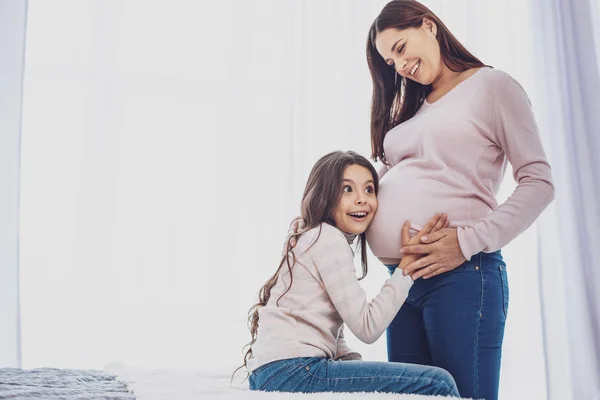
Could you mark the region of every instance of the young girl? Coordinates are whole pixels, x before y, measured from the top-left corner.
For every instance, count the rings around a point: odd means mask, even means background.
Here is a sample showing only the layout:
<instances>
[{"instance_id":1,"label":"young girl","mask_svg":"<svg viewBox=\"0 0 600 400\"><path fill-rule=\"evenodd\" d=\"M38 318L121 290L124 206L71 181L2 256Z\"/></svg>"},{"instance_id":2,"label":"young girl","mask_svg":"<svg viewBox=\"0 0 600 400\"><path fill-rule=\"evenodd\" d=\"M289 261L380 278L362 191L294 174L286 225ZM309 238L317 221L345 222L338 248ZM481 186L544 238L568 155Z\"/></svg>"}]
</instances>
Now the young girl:
<instances>
[{"instance_id":1,"label":"young girl","mask_svg":"<svg viewBox=\"0 0 600 400\"><path fill-rule=\"evenodd\" d=\"M251 337L250 349L245 354L244 365L250 374L249 381L251 390L294 392L383 392L459 396L454 380L448 372L440 368L402 363L361 361L361 355L349 349L344 339L343 323L364 343L373 343L381 336L404 302L413 281L399 269L386 281L378 295L369 303L356 277L351 244L358 235L364 277L367 272L365 231L371 222L377 209L378 174L367 159L353 152L333 152L322 157L312 169L305 189L301 206L301 216L306 227L295 234L296 244L294 248L288 239L287 252L275 273L259 292L259 302L250 311ZM423 235L443 228L446 223L446 216L437 215L411 240L408 225L403 228L402 245L418 242ZM416 259L410 255L403 258L399 268Z\"/></svg>"}]
</instances>

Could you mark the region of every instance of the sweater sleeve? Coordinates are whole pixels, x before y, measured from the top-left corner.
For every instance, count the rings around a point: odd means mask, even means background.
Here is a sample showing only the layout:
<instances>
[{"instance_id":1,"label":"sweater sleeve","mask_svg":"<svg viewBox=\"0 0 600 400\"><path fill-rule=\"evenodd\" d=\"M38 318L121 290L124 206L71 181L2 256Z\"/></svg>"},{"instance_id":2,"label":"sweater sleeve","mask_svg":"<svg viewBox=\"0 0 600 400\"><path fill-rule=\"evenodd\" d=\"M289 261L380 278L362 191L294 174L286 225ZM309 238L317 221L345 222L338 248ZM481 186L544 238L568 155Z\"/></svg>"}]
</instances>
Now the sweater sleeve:
<instances>
[{"instance_id":1,"label":"sweater sleeve","mask_svg":"<svg viewBox=\"0 0 600 400\"><path fill-rule=\"evenodd\" d=\"M324 287L341 318L358 339L366 343L374 343L382 334L391 322L404 302L413 283L411 276L404 276L401 271L396 270L390 279L386 280L379 294L368 303L366 294L359 284L356 274L352 251L341 231L327 224L322 224L323 229L320 236L309 251L310 258L321 277Z\"/></svg>"},{"instance_id":2,"label":"sweater sleeve","mask_svg":"<svg viewBox=\"0 0 600 400\"><path fill-rule=\"evenodd\" d=\"M513 177L518 184L511 196L487 217L479 221L471 227L458 228L458 238L462 253L467 260L481 251L492 252L502 248L530 226L554 198L554 187L551 175L551 169L544 152L536 123L528 96L518 82L507 74L501 84L494 109L493 120L494 134L498 144L504 152L513 169Z\"/></svg>"}]
</instances>

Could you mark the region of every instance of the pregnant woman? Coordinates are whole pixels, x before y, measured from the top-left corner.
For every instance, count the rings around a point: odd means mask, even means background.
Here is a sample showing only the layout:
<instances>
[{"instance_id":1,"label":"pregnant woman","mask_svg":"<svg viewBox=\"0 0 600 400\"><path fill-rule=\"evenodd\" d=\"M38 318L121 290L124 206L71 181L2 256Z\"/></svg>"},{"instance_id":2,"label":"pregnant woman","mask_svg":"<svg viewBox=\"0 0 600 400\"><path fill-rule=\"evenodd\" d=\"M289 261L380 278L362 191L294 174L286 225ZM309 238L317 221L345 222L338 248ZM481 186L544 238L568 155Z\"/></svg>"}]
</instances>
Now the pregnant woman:
<instances>
[{"instance_id":1,"label":"pregnant woman","mask_svg":"<svg viewBox=\"0 0 600 400\"><path fill-rule=\"evenodd\" d=\"M380 171L379 210L366 233L371 251L392 271L400 263L403 253L422 256L403 268L415 281L404 304L387 330L388 361L430 365L444 368L452 374L462 396L492 400L497 399L502 345L508 304L507 270L500 249L530 226L554 197L551 169L546 159L528 97L519 83L508 74L485 65L462 46L437 16L419 2L410 0L394 0L387 4L371 26L367 42L367 58L373 82L371 121L372 158L384 163ZM412 222L412 234L421 229L431 215L438 212L447 214L451 226L420 239L422 243L399 249L401 229L406 219ZM517 187L505 203L498 204L496 197L509 161Z\"/></svg>"}]
</instances>

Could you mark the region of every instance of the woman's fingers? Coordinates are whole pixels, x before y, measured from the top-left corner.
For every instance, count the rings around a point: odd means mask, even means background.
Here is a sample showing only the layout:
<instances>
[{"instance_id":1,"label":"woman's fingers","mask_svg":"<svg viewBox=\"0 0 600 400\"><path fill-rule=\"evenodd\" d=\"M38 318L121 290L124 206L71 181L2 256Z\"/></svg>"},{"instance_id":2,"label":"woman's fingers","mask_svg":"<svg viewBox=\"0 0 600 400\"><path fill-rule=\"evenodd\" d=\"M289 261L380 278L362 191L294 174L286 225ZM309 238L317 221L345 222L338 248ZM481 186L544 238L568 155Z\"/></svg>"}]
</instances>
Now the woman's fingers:
<instances>
[{"instance_id":1,"label":"woman's fingers","mask_svg":"<svg viewBox=\"0 0 600 400\"><path fill-rule=\"evenodd\" d=\"M433 232L436 232L449 227L449 219L447 215L442 213L436 213L423 227L412 239L410 236L410 222L406 221L402 227L401 232L401 246L406 246L412 243L413 244L417 244L421 243L421 238L426 235L428 235Z\"/></svg>"},{"instance_id":2,"label":"woman's fingers","mask_svg":"<svg viewBox=\"0 0 600 400\"><path fill-rule=\"evenodd\" d=\"M430 233L433 232L438 225L441 220L443 220L443 214L438 214L440 213L436 214L438 216L436 222L433 224L432 225L426 233Z\"/></svg>"},{"instance_id":3,"label":"woman's fingers","mask_svg":"<svg viewBox=\"0 0 600 400\"><path fill-rule=\"evenodd\" d=\"M446 214L440 214L438 213L425 225L421 231L419 231L418 236L422 236L438 230L442 229L446 226L448 222L448 218Z\"/></svg>"},{"instance_id":4,"label":"woman's fingers","mask_svg":"<svg viewBox=\"0 0 600 400\"><path fill-rule=\"evenodd\" d=\"M432 231L437 231L443 228L446 223L447 219L447 216L444 214L443 213L435 225L432 229Z\"/></svg>"},{"instance_id":5,"label":"woman's fingers","mask_svg":"<svg viewBox=\"0 0 600 400\"><path fill-rule=\"evenodd\" d=\"M433 228L437 223L441 217L441 214L437 213L432 217L418 233L417 235L421 235L425 234L430 233Z\"/></svg>"},{"instance_id":6,"label":"woman's fingers","mask_svg":"<svg viewBox=\"0 0 600 400\"><path fill-rule=\"evenodd\" d=\"M421 278L426 279L436 276L446 271L446 269L442 267L442 265L436 263L423 268L411 276L414 280Z\"/></svg>"}]
</instances>

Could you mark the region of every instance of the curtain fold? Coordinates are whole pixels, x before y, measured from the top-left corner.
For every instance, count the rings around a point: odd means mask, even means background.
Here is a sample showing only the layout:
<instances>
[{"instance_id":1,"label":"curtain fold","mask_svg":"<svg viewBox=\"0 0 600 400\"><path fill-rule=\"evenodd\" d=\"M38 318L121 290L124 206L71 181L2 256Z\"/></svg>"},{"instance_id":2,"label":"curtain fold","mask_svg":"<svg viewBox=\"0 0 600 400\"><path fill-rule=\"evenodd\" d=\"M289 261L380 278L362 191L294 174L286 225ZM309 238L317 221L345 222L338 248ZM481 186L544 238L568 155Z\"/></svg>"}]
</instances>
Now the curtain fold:
<instances>
[{"instance_id":1,"label":"curtain fold","mask_svg":"<svg viewBox=\"0 0 600 400\"><path fill-rule=\"evenodd\" d=\"M2 59L0 66L0 159L2 163L0 170L0 228L0 300L0 367L21 367L20 310L19 303L19 259L18 255L20 154L21 134L21 119L24 67L24 58L27 4L27 0L0 2L0 52Z\"/></svg>"}]
</instances>

